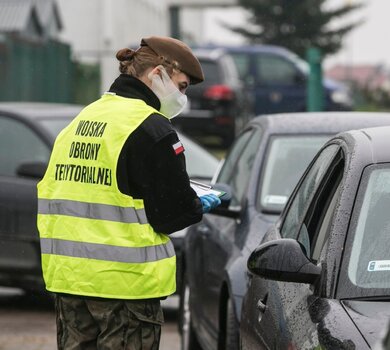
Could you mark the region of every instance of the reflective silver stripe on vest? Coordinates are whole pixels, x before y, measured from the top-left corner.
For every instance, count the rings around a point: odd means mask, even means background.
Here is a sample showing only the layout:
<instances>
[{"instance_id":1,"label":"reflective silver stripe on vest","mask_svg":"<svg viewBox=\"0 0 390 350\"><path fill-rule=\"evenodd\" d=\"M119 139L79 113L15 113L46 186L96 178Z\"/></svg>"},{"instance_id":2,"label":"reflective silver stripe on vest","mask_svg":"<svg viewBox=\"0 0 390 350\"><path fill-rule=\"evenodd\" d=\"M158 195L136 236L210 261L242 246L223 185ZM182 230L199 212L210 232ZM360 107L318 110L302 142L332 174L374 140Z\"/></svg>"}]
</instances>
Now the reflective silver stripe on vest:
<instances>
[{"instance_id":1,"label":"reflective silver stripe on vest","mask_svg":"<svg viewBox=\"0 0 390 350\"><path fill-rule=\"evenodd\" d=\"M41 254L48 254L61 255L65 256L100 260L127 263L143 263L156 261L167 258L173 257L175 253L173 245L171 241L161 245L144 247L124 247L101 244L80 242L74 241L57 239L41 238Z\"/></svg>"},{"instance_id":2,"label":"reflective silver stripe on vest","mask_svg":"<svg viewBox=\"0 0 390 350\"><path fill-rule=\"evenodd\" d=\"M145 211L144 209L137 209L130 207L123 207L111 205L84 202L68 200L60 200L38 199L38 213L41 214L64 215L77 217L94 219L112 221L126 223L132 223L147 224L148 222Z\"/></svg>"}]
</instances>

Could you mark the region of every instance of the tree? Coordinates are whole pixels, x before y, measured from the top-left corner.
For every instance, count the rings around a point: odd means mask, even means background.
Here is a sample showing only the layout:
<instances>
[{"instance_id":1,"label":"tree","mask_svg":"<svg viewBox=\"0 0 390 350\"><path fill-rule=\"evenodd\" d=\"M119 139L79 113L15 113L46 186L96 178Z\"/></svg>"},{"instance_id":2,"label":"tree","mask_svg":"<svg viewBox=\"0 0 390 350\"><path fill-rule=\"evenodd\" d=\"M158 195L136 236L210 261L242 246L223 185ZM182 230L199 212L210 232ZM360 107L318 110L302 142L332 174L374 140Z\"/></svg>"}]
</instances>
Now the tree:
<instances>
[{"instance_id":1,"label":"tree","mask_svg":"<svg viewBox=\"0 0 390 350\"><path fill-rule=\"evenodd\" d=\"M250 20L251 28L245 27L234 27L224 24L231 30L244 36L252 43L258 43L278 45L286 47L302 57L304 57L307 48L313 46L320 48L324 55L335 53L341 48L343 37L354 28L363 22L359 21L341 25L336 28L330 28L329 23L333 20L342 17L363 6L362 4L344 5L334 9L324 9L325 0L238 0L238 4L247 10L251 15Z\"/></svg>"}]
</instances>

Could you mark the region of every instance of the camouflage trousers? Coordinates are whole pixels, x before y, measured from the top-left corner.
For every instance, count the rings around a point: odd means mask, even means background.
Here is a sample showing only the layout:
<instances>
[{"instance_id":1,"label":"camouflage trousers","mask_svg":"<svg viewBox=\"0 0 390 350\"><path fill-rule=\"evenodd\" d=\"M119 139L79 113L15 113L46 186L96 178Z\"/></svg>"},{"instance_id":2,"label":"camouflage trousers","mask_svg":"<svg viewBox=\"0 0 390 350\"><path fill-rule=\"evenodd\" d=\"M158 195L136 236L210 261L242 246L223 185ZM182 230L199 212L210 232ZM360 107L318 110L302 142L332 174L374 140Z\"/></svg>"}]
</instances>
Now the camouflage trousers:
<instances>
[{"instance_id":1,"label":"camouflage trousers","mask_svg":"<svg viewBox=\"0 0 390 350\"><path fill-rule=\"evenodd\" d=\"M57 344L59 350L150 350L155 350L159 349L161 326L164 322L162 309L159 300L118 300L85 298L72 296L56 295L56 302Z\"/></svg>"}]
</instances>

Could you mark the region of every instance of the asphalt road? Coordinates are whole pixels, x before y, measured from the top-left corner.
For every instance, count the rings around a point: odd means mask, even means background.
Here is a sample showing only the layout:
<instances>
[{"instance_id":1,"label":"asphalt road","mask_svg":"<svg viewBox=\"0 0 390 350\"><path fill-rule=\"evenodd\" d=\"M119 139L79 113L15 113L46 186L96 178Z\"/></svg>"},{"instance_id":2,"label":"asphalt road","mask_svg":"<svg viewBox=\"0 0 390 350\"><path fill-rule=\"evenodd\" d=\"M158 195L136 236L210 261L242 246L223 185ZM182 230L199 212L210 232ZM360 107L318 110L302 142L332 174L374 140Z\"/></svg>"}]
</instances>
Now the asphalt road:
<instances>
[{"instance_id":1,"label":"asphalt road","mask_svg":"<svg viewBox=\"0 0 390 350\"><path fill-rule=\"evenodd\" d=\"M20 290L0 288L0 350L52 350L56 349L56 340L55 317L52 303L46 299L37 297L25 297ZM177 297L172 297L163 302L165 323L162 329L162 334L160 350L180 350L180 338L177 329L176 321L177 315Z\"/></svg>"}]
</instances>

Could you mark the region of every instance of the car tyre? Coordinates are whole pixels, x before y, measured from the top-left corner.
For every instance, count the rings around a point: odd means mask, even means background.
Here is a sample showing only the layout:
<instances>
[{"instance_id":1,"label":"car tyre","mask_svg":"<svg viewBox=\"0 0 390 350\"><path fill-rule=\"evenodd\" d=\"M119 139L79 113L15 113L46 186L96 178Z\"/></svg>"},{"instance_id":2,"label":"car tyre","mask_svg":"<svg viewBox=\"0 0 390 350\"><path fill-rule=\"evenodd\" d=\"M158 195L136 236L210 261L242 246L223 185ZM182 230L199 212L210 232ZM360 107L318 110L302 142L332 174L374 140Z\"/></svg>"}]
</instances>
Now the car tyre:
<instances>
[{"instance_id":1,"label":"car tyre","mask_svg":"<svg viewBox=\"0 0 390 350\"><path fill-rule=\"evenodd\" d=\"M239 348L239 332L238 328L239 326L234 312L234 308L232 300L229 298L227 302L226 311L226 317L225 340L225 345L224 349L229 350L238 350Z\"/></svg>"},{"instance_id":2,"label":"car tyre","mask_svg":"<svg viewBox=\"0 0 390 350\"><path fill-rule=\"evenodd\" d=\"M190 296L190 289L188 284L186 278L183 278L182 291L180 296L179 323L180 332L181 338L181 350L203 350L199 344L196 336L194 332L192 323L191 312L189 304Z\"/></svg>"}]
</instances>

